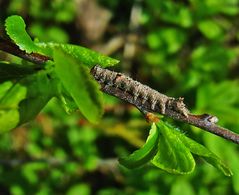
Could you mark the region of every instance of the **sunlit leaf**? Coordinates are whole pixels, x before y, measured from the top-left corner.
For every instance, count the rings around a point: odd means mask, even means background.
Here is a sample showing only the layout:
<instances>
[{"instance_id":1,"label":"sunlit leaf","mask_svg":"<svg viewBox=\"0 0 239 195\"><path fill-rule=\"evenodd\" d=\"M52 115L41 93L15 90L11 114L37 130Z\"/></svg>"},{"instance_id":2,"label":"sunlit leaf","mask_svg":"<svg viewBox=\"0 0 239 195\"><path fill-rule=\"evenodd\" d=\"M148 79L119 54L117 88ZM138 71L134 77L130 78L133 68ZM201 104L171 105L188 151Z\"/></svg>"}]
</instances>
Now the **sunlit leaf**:
<instances>
[{"instance_id":1,"label":"sunlit leaf","mask_svg":"<svg viewBox=\"0 0 239 195\"><path fill-rule=\"evenodd\" d=\"M129 156L120 158L119 161L122 165L128 168L136 168L141 166L145 164L151 160L156 153L157 152L159 135L159 130L157 129L155 124L153 123L150 130L149 135L147 139L145 144L142 147L131 154Z\"/></svg>"},{"instance_id":2,"label":"sunlit leaf","mask_svg":"<svg viewBox=\"0 0 239 195\"><path fill-rule=\"evenodd\" d=\"M230 170L222 161L222 160L208 149L202 145L184 135L184 134L177 130L175 130L174 133L181 141L190 151L192 153L200 156L201 157L213 166L220 170L221 171L227 176L231 176L232 174ZM173 128L173 127L168 124L169 127Z\"/></svg>"},{"instance_id":3,"label":"sunlit leaf","mask_svg":"<svg viewBox=\"0 0 239 195\"><path fill-rule=\"evenodd\" d=\"M83 115L91 122L95 123L99 120L101 116L103 111L102 102L102 94L99 90L99 86L93 79L88 68L76 62L74 58L60 50L55 50L54 55L54 60L56 64L55 69L58 76L66 89L75 101Z\"/></svg>"},{"instance_id":4,"label":"sunlit leaf","mask_svg":"<svg viewBox=\"0 0 239 195\"><path fill-rule=\"evenodd\" d=\"M211 20L204 20L206 21L201 21L198 25L199 30L204 34L204 36L210 39L218 38L222 33L222 29L215 21Z\"/></svg>"},{"instance_id":5,"label":"sunlit leaf","mask_svg":"<svg viewBox=\"0 0 239 195\"><path fill-rule=\"evenodd\" d=\"M190 173L194 170L195 166L195 162L193 157L189 150L178 137L174 132L177 131L173 127L164 122L160 122L156 124L158 129L161 133L159 138L159 142L158 151L154 158L153 158L151 162L156 166L170 173L179 174L186 174Z\"/></svg>"},{"instance_id":6,"label":"sunlit leaf","mask_svg":"<svg viewBox=\"0 0 239 195\"><path fill-rule=\"evenodd\" d=\"M232 173L228 167L222 162L223 161L208 149L202 145L191 139L187 137L181 133L180 132L176 132L177 135L180 139L185 145L185 146L189 148L190 151L194 154L198 155L208 162L210 164L215 167L221 171L227 176L231 176L232 174Z\"/></svg>"},{"instance_id":7,"label":"sunlit leaf","mask_svg":"<svg viewBox=\"0 0 239 195\"><path fill-rule=\"evenodd\" d=\"M2 92L0 99L0 132L3 132L8 131L16 127L19 122L20 118L18 107L19 102L25 98L26 94L26 89L25 87L20 85L21 84L12 84L11 82L7 82L0 85L0 92Z\"/></svg>"},{"instance_id":8,"label":"sunlit leaf","mask_svg":"<svg viewBox=\"0 0 239 195\"><path fill-rule=\"evenodd\" d=\"M49 43L37 43L38 46L42 48L44 53L49 56L53 57L53 52L54 48L59 48L72 57L79 63L83 65L86 65L91 68L92 67L97 64L102 66L103 67L112 66L118 63L119 61L110 57L106 56L95 51L91 50L87 48L76 45L67 44Z\"/></svg>"},{"instance_id":9,"label":"sunlit leaf","mask_svg":"<svg viewBox=\"0 0 239 195\"><path fill-rule=\"evenodd\" d=\"M192 16L193 12L185 6L182 6L184 5L169 1L163 1L155 3L154 1L146 1L148 2L144 2L149 5L153 10L160 19L161 20L168 23L172 23L183 27L188 27L192 26L193 22L192 20L193 20ZM155 18L155 13L154 16Z\"/></svg>"},{"instance_id":10,"label":"sunlit leaf","mask_svg":"<svg viewBox=\"0 0 239 195\"><path fill-rule=\"evenodd\" d=\"M66 195L78 195L79 193L80 192L85 195L89 195L91 194L91 190L89 186L90 185L85 184L81 183L83 184L78 184L71 186L70 187L67 192Z\"/></svg>"},{"instance_id":11,"label":"sunlit leaf","mask_svg":"<svg viewBox=\"0 0 239 195\"><path fill-rule=\"evenodd\" d=\"M163 49L167 51L169 53L174 53L178 51L182 46L185 41L186 38L183 32L183 31L180 30L175 28L166 28L164 29L158 29L148 34L147 38L147 42L150 48L153 49Z\"/></svg>"},{"instance_id":12,"label":"sunlit leaf","mask_svg":"<svg viewBox=\"0 0 239 195\"><path fill-rule=\"evenodd\" d=\"M31 38L27 33L25 29L26 25L22 17L20 16L14 15L9 17L8 17L5 22L6 31L10 38L18 45L20 49L26 51L27 53L36 52L39 50L38 48L31 39Z\"/></svg>"},{"instance_id":13,"label":"sunlit leaf","mask_svg":"<svg viewBox=\"0 0 239 195\"><path fill-rule=\"evenodd\" d=\"M5 82L0 84L0 99L2 99L5 95L6 92L12 87L13 83L9 81Z\"/></svg>"}]
</instances>

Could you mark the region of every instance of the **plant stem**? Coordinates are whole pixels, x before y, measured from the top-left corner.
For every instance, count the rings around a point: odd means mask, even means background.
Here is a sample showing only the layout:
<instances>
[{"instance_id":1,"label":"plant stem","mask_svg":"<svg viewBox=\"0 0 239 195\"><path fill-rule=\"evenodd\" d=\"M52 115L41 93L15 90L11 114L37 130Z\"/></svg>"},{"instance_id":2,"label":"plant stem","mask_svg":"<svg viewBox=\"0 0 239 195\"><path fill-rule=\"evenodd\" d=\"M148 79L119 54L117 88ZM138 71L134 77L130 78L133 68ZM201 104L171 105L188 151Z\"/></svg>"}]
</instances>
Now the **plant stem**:
<instances>
[{"instance_id":1,"label":"plant stem","mask_svg":"<svg viewBox=\"0 0 239 195\"><path fill-rule=\"evenodd\" d=\"M0 37L0 50L4 51L13 55L17 56L26 60L37 64L41 64L51 59L50 57L41 54L35 53L31 53L29 54L24 51L20 50L18 46L11 42L11 41L3 39L4 38Z\"/></svg>"}]
</instances>

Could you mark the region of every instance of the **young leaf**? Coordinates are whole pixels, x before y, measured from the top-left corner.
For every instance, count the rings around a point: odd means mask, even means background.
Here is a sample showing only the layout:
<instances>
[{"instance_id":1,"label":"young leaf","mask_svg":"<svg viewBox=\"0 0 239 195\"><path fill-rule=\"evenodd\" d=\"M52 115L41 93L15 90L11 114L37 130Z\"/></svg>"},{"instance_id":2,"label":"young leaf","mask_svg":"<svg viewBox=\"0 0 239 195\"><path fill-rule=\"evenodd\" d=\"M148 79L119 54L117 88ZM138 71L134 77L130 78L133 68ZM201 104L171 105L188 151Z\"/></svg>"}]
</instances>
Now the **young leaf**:
<instances>
[{"instance_id":1,"label":"young leaf","mask_svg":"<svg viewBox=\"0 0 239 195\"><path fill-rule=\"evenodd\" d=\"M98 121L101 116L103 111L102 100L102 94L99 90L99 86L98 85L91 76L88 68L76 62L75 59L61 50L55 48L54 53L55 69L56 73L60 79L66 89L72 97L78 106L83 115L91 122L94 123Z\"/></svg>"},{"instance_id":2,"label":"young leaf","mask_svg":"<svg viewBox=\"0 0 239 195\"><path fill-rule=\"evenodd\" d=\"M145 145L144 145L138 150L137 150L130 155L131 156L124 157L119 159L119 162L124 166L128 168L136 168L141 166L145 164L151 160L156 153L157 151L158 146L159 132L154 123L153 123L150 130L149 135L146 141Z\"/></svg>"},{"instance_id":3,"label":"young leaf","mask_svg":"<svg viewBox=\"0 0 239 195\"><path fill-rule=\"evenodd\" d=\"M19 117L18 105L21 100L25 98L26 94L26 89L25 87L20 85L21 84L13 84L10 82L6 82L0 85L1 98L0 96L0 132L4 132L12 129L16 127L19 121L20 115Z\"/></svg>"},{"instance_id":4,"label":"young leaf","mask_svg":"<svg viewBox=\"0 0 239 195\"><path fill-rule=\"evenodd\" d=\"M0 62L0 83L9 80L16 79L20 79L30 74L33 74L35 72L33 67L21 65L16 64L12 64L4 62Z\"/></svg>"},{"instance_id":5,"label":"young leaf","mask_svg":"<svg viewBox=\"0 0 239 195\"><path fill-rule=\"evenodd\" d=\"M22 17L15 15L8 17L5 21L5 25L6 31L10 38L18 45L20 49L26 51L27 53L36 52L39 50L38 48L31 39L31 38L27 33L25 29L26 26L24 21Z\"/></svg>"},{"instance_id":6,"label":"young leaf","mask_svg":"<svg viewBox=\"0 0 239 195\"><path fill-rule=\"evenodd\" d=\"M179 132L175 132L180 139L184 144L192 153L200 156L201 157L210 164L218 169L224 173L224 175L228 176L232 176L232 172L231 171L222 161L222 160L209 150L205 147L191 139L187 137L181 133Z\"/></svg>"},{"instance_id":7,"label":"young leaf","mask_svg":"<svg viewBox=\"0 0 239 195\"><path fill-rule=\"evenodd\" d=\"M61 48L64 52L68 54L76 60L81 64L86 65L91 68L95 65L98 64L102 66L103 67L112 66L118 63L119 61L110 57L104 55L84 47L79 46L75 45L68 44L48 43L37 43L38 46L41 47L42 51L45 52L46 55L53 57L53 52L54 48Z\"/></svg>"},{"instance_id":8,"label":"young leaf","mask_svg":"<svg viewBox=\"0 0 239 195\"><path fill-rule=\"evenodd\" d=\"M182 142L177 136L174 132L176 132L174 128L161 121L161 122L157 123L156 125L158 129L161 133L159 139L158 151L154 158L151 161L154 165L170 173L177 174L188 174L192 172L194 170L195 166L195 162L193 157L190 152L190 151Z\"/></svg>"}]
</instances>

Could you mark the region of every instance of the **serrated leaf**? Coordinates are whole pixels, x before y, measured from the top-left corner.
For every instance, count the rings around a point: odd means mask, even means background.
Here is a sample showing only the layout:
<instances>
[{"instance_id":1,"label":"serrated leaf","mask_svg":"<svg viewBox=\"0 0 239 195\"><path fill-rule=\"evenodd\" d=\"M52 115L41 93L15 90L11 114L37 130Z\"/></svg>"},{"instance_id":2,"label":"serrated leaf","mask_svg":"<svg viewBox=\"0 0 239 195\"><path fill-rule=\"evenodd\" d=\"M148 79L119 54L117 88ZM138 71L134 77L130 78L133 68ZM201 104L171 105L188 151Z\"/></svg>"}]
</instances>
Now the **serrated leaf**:
<instances>
[{"instance_id":1,"label":"serrated leaf","mask_svg":"<svg viewBox=\"0 0 239 195\"><path fill-rule=\"evenodd\" d=\"M20 85L21 84L14 84L10 82L6 82L0 85L1 98L0 96L0 132L5 132L10 130L16 127L19 122L20 118L18 109L18 105L21 100L25 98L26 94L26 89L25 87Z\"/></svg>"},{"instance_id":2,"label":"serrated leaf","mask_svg":"<svg viewBox=\"0 0 239 195\"><path fill-rule=\"evenodd\" d=\"M26 25L22 17L15 15L8 17L5 21L5 25L6 31L10 38L18 45L20 49L25 51L28 53L36 52L39 50L37 46L34 43L31 38L27 33L25 29L26 27Z\"/></svg>"},{"instance_id":3,"label":"serrated leaf","mask_svg":"<svg viewBox=\"0 0 239 195\"><path fill-rule=\"evenodd\" d=\"M12 64L4 62L0 62L0 83L9 80L16 79L20 79L30 74L33 74L35 72L34 67L27 66L15 64Z\"/></svg>"},{"instance_id":4,"label":"serrated leaf","mask_svg":"<svg viewBox=\"0 0 239 195\"><path fill-rule=\"evenodd\" d=\"M97 122L100 118L102 114L103 110L102 101L102 94L99 89L99 87L95 80L94 80L90 74L90 70L86 67L76 62L75 59L61 50L55 48L54 53L55 71L61 81L66 89L72 97L78 106L83 115L91 122L93 123Z\"/></svg>"},{"instance_id":5,"label":"serrated leaf","mask_svg":"<svg viewBox=\"0 0 239 195\"><path fill-rule=\"evenodd\" d=\"M128 168L136 168L141 166L145 164L151 160L156 153L157 151L158 146L159 132L154 123L153 123L150 130L149 135L147 139L145 144L138 150L137 150L130 155L119 159L120 164Z\"/></svg>"},{"instance_id":6,"label":"serrated leaf","mask_svg":"<svg viewBox=\"0 0 239 195\"><path fill-rule=\"evenodd\" d=\"M208 149L202 145L191 139L187 137L181 133L180 132L176 132L177 135L184 144L192 153L200 156L201 157L210 164L215 167L219 170L225 175L228 176L232 176L232 174L231 170L222 162L223 161Z\"/></svg>"},{"instance_id":7,"label":"serrated leaf","mask_svg":"<svg viewBox=\"0 0 239 195\"><path fill-rule=\"evenodd\" d=\"M41 47L42 51L45 52L46 55L53 57L53 52L54 48L59 48L72 57L80 63L80 64L85 65L86 65L91 68L95 65L98 64L102 66L103 67L112 66L118 63L119 63L119 61L110 57L104 55L97 52L84 47L79 46L70 44L47 43L46 43L37 43L38 46Z\"/></svg>"},{"instance_id":8,"label":"serrated leaf","mask_svg":"<svg viewBox=\"0 0 239 195\"><path fill-rule=\"evenodd\" d=\"M154 158L151 161L154 165L170 173L177 174L188 174L192 172L194 170L195 166L195 162L193 157L189 150L177 136L174 132L175 132L175 129L171 126L166 123L161 121L161 122L157 123L156 125L158 129L161 133L159 139L158 151Z\"/></svg>"}]
</instances>

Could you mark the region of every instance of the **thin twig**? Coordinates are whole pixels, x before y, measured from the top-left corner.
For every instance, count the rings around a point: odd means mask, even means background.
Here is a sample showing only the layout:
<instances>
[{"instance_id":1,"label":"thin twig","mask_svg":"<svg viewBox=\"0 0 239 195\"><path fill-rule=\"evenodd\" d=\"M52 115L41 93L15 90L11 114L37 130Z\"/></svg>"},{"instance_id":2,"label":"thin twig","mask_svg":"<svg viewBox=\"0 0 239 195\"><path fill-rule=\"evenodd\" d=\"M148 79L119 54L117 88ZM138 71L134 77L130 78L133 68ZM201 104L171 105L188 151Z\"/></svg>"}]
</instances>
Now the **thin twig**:
<instances>
[{"instance_id":1,"label":"thin twig","mask_svg":"<svg viewBox=\"0 0 239 195\"><path fill-rule=\"evenodd\" d=\"M37 64L41 64L51 59L50 57L36 53L31 53L29 54L24 51L20 50L18 46L11 42L11 41L3 39L4 38L0 37L0 50L4 51L13 55L17 56L26 60Z\"/></svg>"},{"instance_id":2,"label":"thin twig","mask_svg":"<svg viewBox=\"0 0 239 195\"><path fill-rule=\"evenodd\" d=\"M176 99L171 97L166 96L158 92L156 95L154 90L120 73L118 73L96 66L91 70L92 74L101 86L101 90L106 93L114 96L125 101L130 103L134 105L142 111L159 113L178 121L184 122L200 128L214 134L224 138L233 142L239 144L239 135L229 130L219 126L216 123L218 119L214 116L208 114L196 115L193 114L188 111L183 103L181 98ZM149 94L154 94L156 103L156 105L152 107L152 102L154 102L150 98ZM163 103L166 105L159 105ZM161 108L164 107L164 109Z\"/></svg>"},{"instance_id":3,"label":"thin twig","mask_svg":"<svg viewBox=\"0 0 239 195\"><path fill-rule=\"evenodd\" d=\"M217 118L213 116L208 114L198 115L194 115L188 110L183 102L183 98L177 98L169 97L154 90L149 87L138 82L120 73L117 73L103 68L96 66L90 71L96 80L101 86L101 90L105 93L112 95L118 98L134 105L140 110L144 112L153 112L162 114L175 120L187 123L200 128L214 134L224 138L233 142L239 144L239 135L231 131L217 125L216 126ZM28 54L20 50L17 46L10 42L6 41L0 37L0 50L4 51L22 58L37 64L45 63L50 57L39 54L32 53Z\"/></svg>"}]
</instances>

